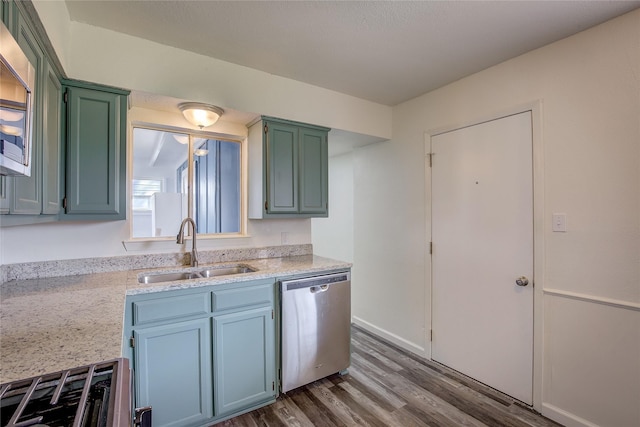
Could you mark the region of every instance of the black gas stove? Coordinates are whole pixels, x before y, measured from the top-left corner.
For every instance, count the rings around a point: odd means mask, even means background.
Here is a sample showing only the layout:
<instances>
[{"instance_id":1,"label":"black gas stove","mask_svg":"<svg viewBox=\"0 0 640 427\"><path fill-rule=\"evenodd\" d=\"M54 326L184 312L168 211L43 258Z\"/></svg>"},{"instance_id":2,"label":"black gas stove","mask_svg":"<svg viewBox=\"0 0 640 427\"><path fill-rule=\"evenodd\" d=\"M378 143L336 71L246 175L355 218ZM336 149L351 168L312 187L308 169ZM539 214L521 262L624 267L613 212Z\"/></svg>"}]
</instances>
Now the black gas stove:
<instances>
[{"instance_id":1,"label":"black gas stove","mask_svg":"<svg viewBox=\"0 0 640 427\"><path fill-rule=\"evenodd\" d=\"M107 361L8 383L0 384L0 418L2 427L26 427L30 426L67 427L128 427L132 426L130 388L130 372L127 358Z\"/></svg>"}]
</instances>

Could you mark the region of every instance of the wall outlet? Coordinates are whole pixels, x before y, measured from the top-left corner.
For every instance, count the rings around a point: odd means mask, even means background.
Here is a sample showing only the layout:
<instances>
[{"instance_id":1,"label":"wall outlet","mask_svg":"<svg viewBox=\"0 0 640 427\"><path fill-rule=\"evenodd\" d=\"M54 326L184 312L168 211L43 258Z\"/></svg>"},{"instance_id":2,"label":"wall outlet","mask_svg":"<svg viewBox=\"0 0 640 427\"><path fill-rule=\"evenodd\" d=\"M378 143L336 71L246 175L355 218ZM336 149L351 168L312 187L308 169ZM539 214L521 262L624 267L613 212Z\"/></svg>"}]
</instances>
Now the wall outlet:
<instances>
[{"instance_id":1,"label":"wall outlet","mask_svg":"<svg viewBox=\"0 0 640 427\"><path fill-rule=\"evenodd\" d=\"M552 231L555 232L566 232L567 230L566 214L562 213L554 213L552 216Z\"/></svg>"}]
</instances>

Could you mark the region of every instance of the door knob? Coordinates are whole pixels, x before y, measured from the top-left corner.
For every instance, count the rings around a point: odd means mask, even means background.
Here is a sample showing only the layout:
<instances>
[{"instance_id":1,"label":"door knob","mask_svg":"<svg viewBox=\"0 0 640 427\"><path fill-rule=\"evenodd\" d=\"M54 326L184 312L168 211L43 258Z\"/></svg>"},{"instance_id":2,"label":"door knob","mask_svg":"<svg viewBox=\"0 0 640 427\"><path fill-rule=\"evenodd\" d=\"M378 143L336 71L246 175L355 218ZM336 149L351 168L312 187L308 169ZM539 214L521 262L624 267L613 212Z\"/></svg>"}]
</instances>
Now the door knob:
<instances>
[{"instance_id":1,"label":"door knob","mask_svg":"<svg viewBox=\"0 0 640 427\"><path fill-rule=\"evenodd\" d=\"M522 276L516 279L516 284L523 287L528 285L529 283L528 277Z\"/></svg>"}]
</instances>

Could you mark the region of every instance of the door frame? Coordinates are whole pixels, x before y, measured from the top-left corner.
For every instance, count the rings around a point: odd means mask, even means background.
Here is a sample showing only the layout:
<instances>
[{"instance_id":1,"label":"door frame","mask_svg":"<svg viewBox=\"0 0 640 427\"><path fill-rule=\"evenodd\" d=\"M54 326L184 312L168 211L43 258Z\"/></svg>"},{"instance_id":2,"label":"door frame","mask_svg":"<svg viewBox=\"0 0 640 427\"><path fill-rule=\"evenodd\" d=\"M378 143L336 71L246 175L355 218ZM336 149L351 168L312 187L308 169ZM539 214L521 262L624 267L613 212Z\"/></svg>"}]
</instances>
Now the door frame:
<instances>
[{"instance_id":1,"label":"door frame","mask_svg":"<svg viewBox=\"0 0 640 427\"><path fill-rule=\"evenodd\" d=\"M481 115L469 120L429 130L424 132L425 188L425 231L427 235L425 241L426 246L425 255L425 307L429 307L430 315L425 317L425 340L428 358L432 360L431 334L432 328L432 279L432 257L430 249L430 244L432 237L432 172L430 164L431 142L431 137L444 133L525 112L531 112L532 128L533 190L533 269L534 273L533 318L533 408L539 412L542 410L543 366L544 325L543 320L543 298L545 262L544 253L545 241L544 188L544 162L542 114L543 103L540 99L485 115Z\"/></svg>"}]
</instances>

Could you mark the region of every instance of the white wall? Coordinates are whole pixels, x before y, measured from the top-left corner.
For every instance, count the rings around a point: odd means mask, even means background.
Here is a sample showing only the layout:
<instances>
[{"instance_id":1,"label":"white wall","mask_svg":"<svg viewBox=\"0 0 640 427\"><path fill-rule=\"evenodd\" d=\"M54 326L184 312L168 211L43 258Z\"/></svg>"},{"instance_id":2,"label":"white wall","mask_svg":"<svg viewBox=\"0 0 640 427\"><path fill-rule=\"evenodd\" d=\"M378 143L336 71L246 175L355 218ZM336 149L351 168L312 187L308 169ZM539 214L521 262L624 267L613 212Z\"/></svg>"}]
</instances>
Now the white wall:
<instances>
[{"instance_id":1,"label":"white wall","mask_svg":"<svg viewBox=\"0 0 640 427\"><path fill-rule=\"evenodd\" d=\"M54 223L0 228L0 242L3 258L1 264L8 264L25 262L115 256L148 253L185 252L190 250L190 243L183 245L175 245L175 239L171 238L159 244L141 243L128 245L128 250L124 247L123 242L129 240L129 220L125 221L97 222L74 222ZM209 239L198 237L198 250L276 246L282 244L281 232L288 233L288 244L311 244L311 227L309 218L296 220L259 220L249 221L248 229L249 237L239 238Z\"/></svg>"},{"instance_id":2,"label":"white wall","mask_svg":"<svg viewBox=\"0 0 640 427\"><path fill-rule=\"evenodd\" d=\"M314 254L348 262L353 262L353 176L352 153L350 152L329 158L329 218L315 218L311 220L312 240Z\"/></svg>"},{"instance_id":3,"label":"white wall","mask_svg":"<svg viewBox=\"0 0 640 427\"><path fill-rule=\"evenodd\" d=\"M70 21L64 1L51 2L35 0L34 6L69 78L84 80L193 101L202 101L237 110L281 117L389 139L391 133L391 108L328 90L118 33ZM70 222L0 228L0 265L20 262L122 255L132 251L145 253L175 251L175 245L129 245L128 252L122 243L129 239L129 221L112 222ZM208 240L199 239L199 248L225 248L278 245L282 242L281 232L288 233L288 244L312 243L310 219L248 221L249 238ZM192 127L183 120L165 112L153 112L135 108L130 111L129 120L170 124L185 127ZM233 135L246 135L246 130L222 120L210 130Z\"/></svg>"},{"instance_id":4,"label":"white wall","mask_svg":"<svg viewBox=\"0 0 640 427\"><path fill-rule=\"evenodd\" d=\"M543 190L542 227L544 258L535 260L545 273L535 281L544 291L536 324L543 328L535 345L542 365L537 374L538 410L568 425L596 425L619 426L640 425L640 204L640 10L498 65L393 108L393 141L354 150L354 285L354 317L361 324L420 354L431 354L425 331L430 328L430 270L425 258L425 244L430 238L430 209L425 204L424 132L476 120L537 100L542 101ZM553 212L567 213L568 233L552 233L550 223Z\"/></svg>"}]
</instances>

